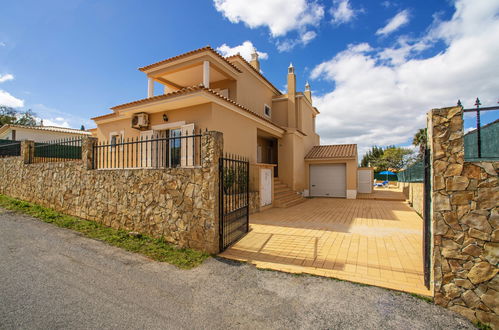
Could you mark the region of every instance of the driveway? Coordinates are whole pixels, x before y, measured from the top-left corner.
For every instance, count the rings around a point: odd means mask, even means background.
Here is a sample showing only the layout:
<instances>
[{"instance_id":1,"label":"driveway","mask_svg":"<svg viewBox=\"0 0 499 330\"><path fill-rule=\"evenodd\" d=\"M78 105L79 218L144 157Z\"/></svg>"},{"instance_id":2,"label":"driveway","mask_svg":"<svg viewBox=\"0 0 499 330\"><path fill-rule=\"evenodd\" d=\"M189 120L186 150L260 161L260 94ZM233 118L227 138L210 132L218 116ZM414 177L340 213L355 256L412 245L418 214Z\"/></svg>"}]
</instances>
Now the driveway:
<instances>
[{"instance_id":1,"label":"driveway","mask_svg":"<svg viewBox=\"0 0 499 330\"><path fill-rule=\"evenodd\" d=\"M408 329L473 329L472 324L456 314L408 295L373 287L363 287L351 283L310 276L295 276L283 273L259 270L249 265L225 260L210 259L198 268L191 270L180 270L170 265L153 261L94 240L82 237L76 233L31 218L10 213L0 210L0 329L132 329L136 328L147 329L323 329L328 328L379 329L393 328Z\"/></svg>"},{"instance_id":2,"label":"driveway","mask_svg":"<svg viewBox=\"0 0 499 330\"><path fill-rule=\"evenodd\" d=\"M432 295L424 285L423 274L422 239L423 221L419 215L403 201L369 200L352 200L332 198L312 198L301 204L287 208L274 208L250 216L250 233L223 253L221 257L253 263L257 267L297 273L305 273L335 278L425 295Z\"/></svg>"}]
</instances>

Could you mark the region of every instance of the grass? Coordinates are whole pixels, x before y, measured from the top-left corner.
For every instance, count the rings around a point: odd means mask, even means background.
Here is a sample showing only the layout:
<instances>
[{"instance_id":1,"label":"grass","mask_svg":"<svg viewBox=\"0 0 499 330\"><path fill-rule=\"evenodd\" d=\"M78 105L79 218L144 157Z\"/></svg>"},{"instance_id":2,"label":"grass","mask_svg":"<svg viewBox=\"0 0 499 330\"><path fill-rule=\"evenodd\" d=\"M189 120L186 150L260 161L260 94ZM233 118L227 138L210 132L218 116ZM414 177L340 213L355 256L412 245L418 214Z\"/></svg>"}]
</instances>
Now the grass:
<instances>
[{"instance_id":1,"label":"grass","mask_svg":"<svg viewBox=\"0 0 499 330\"><path fill-rule=\"evenodd\" d=\"M485 330L490 330L493 328L487 324L482 323L478 321L478 322L475 323L475 325L478 329Z\"/></svg>"},{"instance_id":2,"label":"grass","mask_svg":"<svg viewBox=\"0 0 499 330\"><path fill-rule=\"evenodd\" d=\"M23 213L37 218L47 223L53 224L59 227L70 229L79 232L85 236L105 242L109 244L126 250L144 255L154 260L169 263L183 269L189 269L198 266L209 257L209 255L195 250L179 248L171 244L160 238L153 238L146 235L141 235L138 237L129 235L127 231L114 229L93 221L86 220L60 213L52 209L13 198L0 194L0 207L17 212Z\"/></svg>"},{"instance_id":3,"label":"grass","mask_svg":"<svg viewBox=\"0 0 499 330\"><path fill-rule=\"evenodd\" d=\"M428 303L433 303L433 299L430 297L417 294L411 293L410 294L410 295L416 298L427 302Z\"/></svg>"}]
</instances>

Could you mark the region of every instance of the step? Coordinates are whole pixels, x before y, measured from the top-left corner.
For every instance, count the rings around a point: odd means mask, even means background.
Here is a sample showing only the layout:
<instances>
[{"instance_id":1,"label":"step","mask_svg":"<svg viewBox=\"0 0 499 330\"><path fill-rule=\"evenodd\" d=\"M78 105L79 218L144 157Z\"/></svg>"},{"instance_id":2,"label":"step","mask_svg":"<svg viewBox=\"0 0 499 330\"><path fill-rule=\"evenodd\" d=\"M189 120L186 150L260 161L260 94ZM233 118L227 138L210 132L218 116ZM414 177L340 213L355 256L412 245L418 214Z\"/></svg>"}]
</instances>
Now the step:
<instances>
[{"instance_id":1,"label":"step","mask_svg":"<svg viewBox=\"0 0 499 330\"><path fill-rule=\"evenodd\" d=\"M301 198L296 199L292 201L285 203L283 207L289 207L300 204L306 201L306 198L301 197Z\"/></svg>"},{"instance_id":2,"label":"step","mask_svg":"<svg viewBox=\"0 0 499 330\"><path fill-rule=\"evenodd\" d=\"M302 196L293 192L293 194L279 198L279 199L276 198L276 200L278 200L281 202L286 202L291 201L298 198L303 198Z\"/></svg>"},{"instance_id":3,"label":"step","mask_svg":"<svg viewBox=\"0 0 499 330\"><path fill-rule=\"evenodd\" d=\"M283 198L289 196L291 196L297 194L293 191L289 189L288 190L278 191L274 191L274 198L277 199Z\"/></svg>"}]
</instances>

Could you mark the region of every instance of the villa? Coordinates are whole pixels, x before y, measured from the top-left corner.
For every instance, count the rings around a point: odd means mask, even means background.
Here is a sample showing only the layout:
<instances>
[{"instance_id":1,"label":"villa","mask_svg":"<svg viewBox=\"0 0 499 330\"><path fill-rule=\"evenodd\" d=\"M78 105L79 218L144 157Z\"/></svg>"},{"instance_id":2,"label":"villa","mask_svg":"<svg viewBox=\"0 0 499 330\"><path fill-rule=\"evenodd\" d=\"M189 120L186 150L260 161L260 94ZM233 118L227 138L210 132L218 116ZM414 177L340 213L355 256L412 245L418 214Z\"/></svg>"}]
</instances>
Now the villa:
<instances>
[{"instance_id":1,"label":"villa","mask_svg":"<svg viewBox=\"0 0 499 330\"><path fill-rule=\"evenodd\" d=\"M311 88L307 82L304 92L297 91L295 69L291 64L287 70L287 92L283 93L261 74L258 55L255 50L249 63L240 54L224 57L208 46L139 68L147 76L147 98L137 100L112 107L112 113L92 118L98 127L92 132L100 141L125 141L129 139L152 139L159 136L168 138L186 136L200 130L218 131L223 133L224 152L241 155L250 161L250 190L260 192L260 204L262 208L273 206L285 207L303 202L305 196L320 196L356 198L357 190L357 148L355 144L321 146L319 136L316 132L316 121L319 111L313 104ZM197 147L184 138L175 143L165 143L144 158L165 158L177 149L182 150L179 161L156 160L156 165L169 166L187 166L189 159L195 159ZM155 91L155 84L163 87L159 96Z\"/></svg>"}]
</instances>

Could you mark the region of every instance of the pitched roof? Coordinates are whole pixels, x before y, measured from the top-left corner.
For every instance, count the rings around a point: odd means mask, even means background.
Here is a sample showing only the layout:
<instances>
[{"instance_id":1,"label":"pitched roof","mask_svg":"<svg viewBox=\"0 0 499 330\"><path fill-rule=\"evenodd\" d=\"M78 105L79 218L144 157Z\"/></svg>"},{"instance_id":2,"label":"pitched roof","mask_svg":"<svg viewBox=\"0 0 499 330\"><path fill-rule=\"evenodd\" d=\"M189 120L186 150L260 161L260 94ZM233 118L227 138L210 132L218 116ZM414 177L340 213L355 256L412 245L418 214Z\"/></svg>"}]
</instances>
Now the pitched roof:
<instances>
[{"instance_id":1,"label":"pitched roof","mask_svg":"<svg viewBox=\"0 0 499 330\"><path fill-rule=\"evenodd\" d=\"M87 131L83 131L79 129L68 128L64 127L50 126L30 126L20 125L10 124L6 124L0 128L2 131L9 128L17 128L32 129L46 131L50 131L64 133L76 134L85 135L91 135L91 133Z\"/></svg>"},{"instance_id":2,"label":"pitched roof","mask_svg":"<svg viewBox=\"0 0 499 330\"><path fill-rule=\"evenodd\" d=\"M174 61L178 59L190 56L199 53L206 51L208 51L212 53L225 62L230 66L236 70L237 72L241 72L237 67L216 51L212 48L210 46L206 46L206 47L201 48L181 54L149 65L142 67L141 67L137 70L143 71L143 72L148 70L166 63Z\"/></svg>"},{"instance_id":3,"label":"pitched roof","mask_svg":"<svg viewBox=\"0 0 499 330\"><path fill-rule=\"evenodd\" d=\"M314 146L306 156L305 159L324 159L355 158L357 155L357 144L344 144L342 145L328 145Z\"/></svg>"},{"instance_id":4,"label":"pitched roof","mask_svg":"<svg viewBox=\"0 0 499 330\"><path fill-rule=\"evenodd\" d=\"M278 95L282 95L282 92L271 83L260 71L255 68L243 57L239 54L237 54L230 56L226 57L227 61L228 60L232 58L238 58L242 60L246 65L260 77L268 83L275 91Z\"/></svg>"},{"instance_id":5,"label":"pitched roof","mask_svg":"<svg viewBox=\"0 0 499 330\"><path fill-rule=\"evenodd\" d=\"M205 88L201 83L200 85L188 87L169 93L139 100L115 106L115 107L110 108L115 111L131 106L150 103L151 102L167 99L171 97L188 94L201 91L207 92L251 114L256 117L265 121L280 129L284 129L264 116L254 112L234 101L222 95L211 89ZM109 117L111 117L117 113L112 113L105 115L101 116L92 118L93 119L99 119Z\"/></svg>"}]
</instances>

